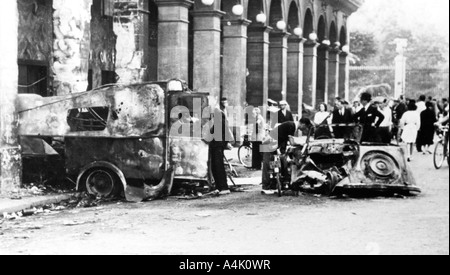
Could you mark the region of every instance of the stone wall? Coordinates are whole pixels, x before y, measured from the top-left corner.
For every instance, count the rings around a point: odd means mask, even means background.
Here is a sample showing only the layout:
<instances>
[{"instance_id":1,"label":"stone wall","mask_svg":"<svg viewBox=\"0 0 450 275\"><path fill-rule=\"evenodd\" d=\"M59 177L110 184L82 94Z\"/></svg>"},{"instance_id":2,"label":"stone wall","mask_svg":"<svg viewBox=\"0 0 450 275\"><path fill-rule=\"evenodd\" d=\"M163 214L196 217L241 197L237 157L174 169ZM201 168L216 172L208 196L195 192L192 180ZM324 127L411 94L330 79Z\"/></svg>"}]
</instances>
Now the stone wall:
<instances>
[{"instance_id":1,"label":"stone wall","mask_svg":"<svg viewBox=\"0 0 450 275\"><path fill-rule=\"evenodd\" d=\"M143 7L141 1L115 1L115 2L114 30L117 36L117 52L116 71L120 78L120 82L125 83L137 83L145 80L147 73L145 66L145 60L144 49L139 45L144 34L143 21L143 15L137 11Z\"/></svg>"},{"instance_id":2,"label":"stone wall","mask_svg":"<svg viewBox=\"0 0 450 275\"><path fill-rule=\"evenodd\" d=\"M48 77L47 82L49 86L49 94L52 94L53 78L52 68L53 52L53 29L52 10L53 0L43 0L37 1L21 0L17 0L19 16L18 39L18 59L25 63L39 62L40 64L48 66Z\"/></svg>"},{"instance_id":3,"label":"stone wall","mask_svg":"<svg viewBox=\"0 0 450 275\"><path fill-rule=\"evenodd\" d=\"M116 53L116 43L117 37L114 32L113 27L113 16L102 16L101 9L101 0L94 0L91 12L91 44L90 59L89 61L92 72L93 89L102 85L102 71L115 71Z\"/></svg>"}]
</instances>

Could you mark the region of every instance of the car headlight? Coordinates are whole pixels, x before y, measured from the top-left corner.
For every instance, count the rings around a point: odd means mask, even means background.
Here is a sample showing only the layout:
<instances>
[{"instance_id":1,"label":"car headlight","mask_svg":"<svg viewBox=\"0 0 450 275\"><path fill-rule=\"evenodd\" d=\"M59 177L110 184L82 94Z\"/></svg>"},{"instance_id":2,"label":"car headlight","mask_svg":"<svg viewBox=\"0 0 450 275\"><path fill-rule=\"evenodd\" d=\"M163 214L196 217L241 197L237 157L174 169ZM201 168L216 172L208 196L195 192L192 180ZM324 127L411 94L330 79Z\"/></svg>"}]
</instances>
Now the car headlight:
<instances>
[{"instance_id":1,"label":"car headlight","mask_svg":"<svg viewBox=\"0 0 450 275\"><path fill-rule=\"evenodd\" d=\"M181 81L177 80L173 80L168 82L167 89L170 92L182 92L184 91L183 84Z\"/></svg>"}]
</instances>

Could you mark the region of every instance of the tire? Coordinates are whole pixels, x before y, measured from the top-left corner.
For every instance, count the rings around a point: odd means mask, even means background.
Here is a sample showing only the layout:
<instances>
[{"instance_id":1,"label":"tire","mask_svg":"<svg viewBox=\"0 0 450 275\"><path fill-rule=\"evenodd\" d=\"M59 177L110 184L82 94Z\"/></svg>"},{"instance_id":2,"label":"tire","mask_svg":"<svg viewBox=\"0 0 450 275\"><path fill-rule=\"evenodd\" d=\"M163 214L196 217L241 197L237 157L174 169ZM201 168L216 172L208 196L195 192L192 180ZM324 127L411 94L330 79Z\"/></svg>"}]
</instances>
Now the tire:
<instances>
[{"instance_id":1,"label":"tire","mask_svg":"<svg viewBox=\"0 0 450 275\"><path fill-rule=\"evenodd\" d=\"M252 148L248 146L243 145L239 147L238 153L238 157L241 164L246 168L252 168Z\"/></svg>"},{"instance_id":2,"label":"tire","mask_svg":"<svg viewBox=\"0 0 450 275\"><path fill-rule=\"evenodd\" d=\"M94 168L87 172L85 179L85 183L84 184L88 193L97 196L106 198L115 197L117 196L121 188L117 175L109 169L101 168Z\"/></svg>"},{"instance_id":3,"label":"tire","mask_svg":"<svg viewBox=\"0 0 450 275\"><path fill-rule=\"evenodd\" d=\"M433 159L434 165L436 169L440 169L442 166L444 162L445 158L444 145L442 141L441 141L436 144L433 156Z\"/></svg>"}]
</instances>

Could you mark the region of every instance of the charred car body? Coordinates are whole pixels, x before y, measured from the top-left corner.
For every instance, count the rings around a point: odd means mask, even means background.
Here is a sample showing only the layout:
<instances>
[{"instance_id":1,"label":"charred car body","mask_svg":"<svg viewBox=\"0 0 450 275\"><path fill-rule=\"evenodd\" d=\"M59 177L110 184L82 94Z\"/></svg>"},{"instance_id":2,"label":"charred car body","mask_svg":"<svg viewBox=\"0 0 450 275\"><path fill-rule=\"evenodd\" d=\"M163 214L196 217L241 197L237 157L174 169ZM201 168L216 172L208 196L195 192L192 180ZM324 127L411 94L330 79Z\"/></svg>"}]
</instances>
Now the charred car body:
<instances>
[{"instance_id":1,"label":"charred car body","mask_svg":"<svg viewBox=\"0 0 450 275\"><path fill-rule=\"evenodd\" d=\"M336 139L326 135L316 136L316 139L312 139L311 132L305 145L294 138L291 139L291 145L288 151L289 168L291 172L291 189L320 193L328 195L340 193L352 193L366 191L374 192L410 194L416 194L422 192L417 186L408 164L404 156L404 151L400 146L384 144L360 143L362 132L362 125L324 125L319 127L342 127L347 134L346 138Z\"/></svg>"},{"instance_id":2,"label":"charred car body","mask_svg":"<svg viewBox=\"0 0 450 275\"><path fill-rule=\"evenodd\" d=\"M195 137L189 133L184 136L171 134L170 130L179 120L179 114L172 114L171 109L178 107L193 115L194 104L200 111L208 106L207 94L200 94L191 92L181 80L127 85L115 85L105 86L95 90L73 95L44 98L34 95L19 95L20 120L19 135L24 138L61 138L65 145L65 167L67 175L76 180L78 190L85 190L94 195L107 196L117 195L123 192L128 201L137 201L159 198L170 193L174 179L209 181L208 159L209 155L208 145L199 137ZM203 125L205 120L200 117L196 122Z\"/></svg>"}]
</instances>

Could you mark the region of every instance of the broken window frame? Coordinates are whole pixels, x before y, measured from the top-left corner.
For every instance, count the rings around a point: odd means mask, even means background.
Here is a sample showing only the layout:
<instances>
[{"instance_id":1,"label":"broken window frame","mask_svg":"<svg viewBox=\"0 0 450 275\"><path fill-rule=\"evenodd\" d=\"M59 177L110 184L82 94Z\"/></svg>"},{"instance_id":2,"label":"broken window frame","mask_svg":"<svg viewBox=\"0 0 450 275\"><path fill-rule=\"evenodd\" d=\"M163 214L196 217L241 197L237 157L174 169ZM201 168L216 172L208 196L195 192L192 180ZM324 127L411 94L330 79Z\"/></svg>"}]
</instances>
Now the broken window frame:
<instances>
[{"instance_id":1,"label":"broken window frame","mask_svg":"<svg viewBox=\"0 0 450 275\"><path fill-rule=\"evenodd\" d=\"M67 122L70 127L70 132L102 132L107 128L110 111L110 107L103 106L101 107L94 107L78 108L72 109L68 111Z\"/></svg>"}]
</instances>

